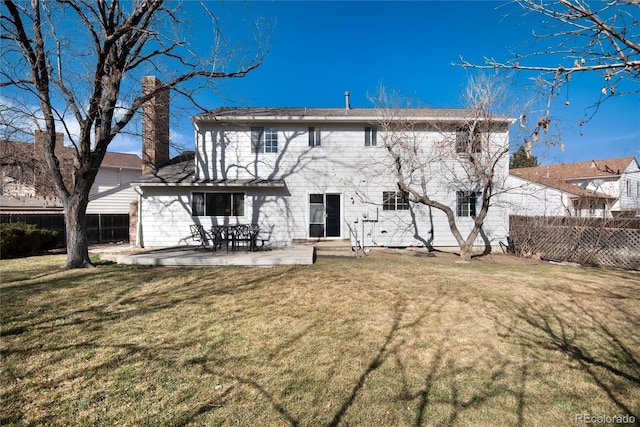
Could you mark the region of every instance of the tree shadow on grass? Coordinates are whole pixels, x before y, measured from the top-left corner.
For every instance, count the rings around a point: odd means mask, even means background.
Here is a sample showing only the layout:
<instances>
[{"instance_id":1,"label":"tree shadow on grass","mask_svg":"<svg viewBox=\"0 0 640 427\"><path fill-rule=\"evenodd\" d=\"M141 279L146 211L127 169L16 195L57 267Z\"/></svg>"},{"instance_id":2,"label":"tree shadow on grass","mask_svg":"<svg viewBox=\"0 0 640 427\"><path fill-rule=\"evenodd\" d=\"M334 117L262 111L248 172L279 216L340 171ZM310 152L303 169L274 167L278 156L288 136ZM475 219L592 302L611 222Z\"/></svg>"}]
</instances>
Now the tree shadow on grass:
<instances>
[{"instance_id":1,"label":"tree shadow on grass","mask_svg":"<svg viewBox=\"0 0 640 427\"><path fill-rule=\"evenodd\" d=\"M36 311L24 312L18 309L4 312L2 316L11 321L12 326L2 330L2 335L16 335L35 328L42 330L55 330L67 326L76 326L97 324L106 325L114 321L121 321L172 308L178 305L198 301L205 297L237 295L270 285L294 271L298 266L270 270L270 272L242 282L228 278L225 273L231 273L233 269L218 269L200 274L192 280L185 280L184 270L163 270L165 281L175 277L175 285L164 286L156 290L136 295L140 285L155 280L158 274L157 269L147 268L126 268L132 275L126 283L121 282L126 273L117 265L110 270L97 273L90 270L74 271L72 276L52 277L43 276L27 284L10 285L3 288L3 297L9 301L65 289L72 289L84 286L86 282L96 281L95 286L101 286L104 293L113 293L113 297L87 305L80 294L77 302L72 298L60 304L54 304L45 298Z\"/></svg>"},{"instance_id":2,"label":"tree shadow on grass","mask_svg":"<svg viewBox=\"0 0 640 427\"><path fill-rule=\"evenodd\" d=\"M379 367L385 360L388 354L388 347L398 331L401 318L401 313L397 310L390 330L373 358L365 369L360 375L353 386L351 390L326 426L337 426L355 400L359 392L364 385L368 376ZM300 425L300 421L285 407L285 405L279 402L274 393L270 392L256 380L241 375L229 374L213 368L210 360L204 359L194 362L201 363L203 371L250 387L266 398L274 410L290 425L295 427ZM318 326L317 323L306 329L302 334L312 333L313 327ZM298 334L294 340L289 340L286 345L290 345L302 335ZM283 347L279 346L273 354L276 355L282 351Z\"/></svg>"},{"instance_id":3,"label":"tree shadow on grass","mask_svg":"<svg viewBox=\"0 0 640 427\"><path fill-rule=\"evenodd\" d=\"M429 308L411 320L405 321L405 304L399 300L392 306L393 317L387 333L360 374L353 378L350 388L346 394L342 396L340 405L331 413L323 412L320 416L328 421L323 422L316 418L312 421L317 425L332 427L344 424L348 425L354 422L349 417L349 412L367 390L368 383L376 372L382 367L389 364L395 366L396 377L388 379L401 385L396 398L413 406L414 418L410 425L419 426L434 423L426 416L431 406L447 407L438 421L438 425L455 425L467 410L480 408L496 397L514 393L510 381L506 381L506 371L510 363L499 355L497 351L482 355L474 362L462 362L449 346L445 342L433 343L433 355L430 360L421 386L410 385L410 377L415 377L416 372L406 366L403 360L407 344L406 337L423 328L428 327L430 317L438 312L446 302L445 294L440 294L434 298ZM204 372L250 387L267 400L276 413L280 415L285 423L294 426L307 423L295 416L293 412L278 396L279 391L271 391L256 378L235 374L230 374L218 368L214 360L204 358L190 361L200 366ZM476 363L490 365L495 361L498 361L485 376L476 372ZM314 324L286 343L292 344L303 334L311 334L318 325ZM470 377L479 375L483 379L472 387L464 381ZM438 389L437 394L432 391Z\"/></svg>"},{"instance_id":4,"label":"tree shadow on grass","mask_svg":"<svg viewBox=\"0 0 640 427\"><path fill-rule=\"evenodd\" d=\"M420 303L418 311L407 308L415 302L399 296L385 304L388 323L368 352L356 360L361 369L352 374L336 394L339 403L330 410L320 409L317 414L315 396L309 394L309 402L290 403L281 387L252 374L250 363L263 358L260 363L269 364L282 358L294 356L308 337L328 332L321 318L308 319L306 326L263 351L232 362L222 343L210 341L204 348L198 337L162 339L152 342L134 342L127 336L105 340L96 335L79 336L67 343L51 342L31 344L17 342L6 346L7 355L22 357L44 352L51 354L50 361L55 364L59 357L69 358L69 352L102 349L106 357L74 368L64 375L51 380L45 387L51 388L73 380L88 381L110 375L115 368L157 364L162 369L196 371L224 379L233 384L216 391L212 396L196 401L186 394L178 404L172 404L171 425L185 425L199 421L208 413L237 404L239 384L256 392L285 424L295 426L313 421L316 425L336 426L353 423L372 389L376 390L380 381L398 385L389 397L404 408L410 407L411 415L403 415L403 425L460 425L469 411L499 410L494 400L515 397L515 407L503 409L519 426L525 423L526 394L527 382L531 376L531 366L524 362L532 357L548 357L548 352L559 352L574 362L572 366L588 374L616 405L631 415L638 412L624 392L640 385L640 372L637 343L619 332L621 325L575 301L561 304L505 303L497 308L487 301L478 307L500 310L510 322L498 321L501 333L523 353L519 358L508 358L488 343L484 351L461 355L457 346L444 338L429 343L420 355L424 360L416 364L412 359L417 354L410 341L431 327L439 328L443 308L456 297L442 289L430 289L432 296ZM286 276L299 273L297 267L263 270L260 275L233 280L234 274L244 270L240 268L204 270L194 278L185 278L185 270L164 270L162 286L137 292L137 284L120 284L104 289L110 296L107 300L76 306L72 300L60 314L50 306L48 316L24 314L10 325L18 335L38 330L43 337L65 328L80 326L85 330L95 327L108 328L123 321L140 318L184 305L205 307L210 300L231 295L240 299L251 298L251 292L278 285ZM153 280L159 269L139 269L131 279L136 282ZM72 285L81 288L82 281L92 278L90 273L82 272L71 279ZM343 348L331 362L337 366L352 357ZM619 311L617 319L625 316L632 325L639 320L632 310ZM105 270L104 283L117 282L117 271ZM198 349L198 355L186 360L179 358L185 349ZM624 292L611 293L612 304L624 297ZM572 321L568 313L576 314L588 323ZM19 419L19 414L7 414L6 419ZM331 373L328 382L341 382ZM439 336L448 336L450 331L444 330ZM596 344L587 345L586 337Z\"/></svg>"},{"instance_id":5,"label":"tree shadow on grass","mask_svg":"<svg viewBox=\"0 0 640 427\"><path fill-rule=\"evenodd\" d=\"M424 377L423 387L418 390L415 394L406 396L408 400L417 400L415 420L412 425L418 427L426 423L430 425L434 423L434 419L428 419L427 414L430 406L447 407L436 424L445 426L456 425L466 411L480 408L494 398L511 393L510 387L505 384L506 370L508 363L502 359L482 381L479 386L475 386L472 393L466 393L470 386L464 378L469 378L474 375L475 367L471 365L461 363L455 356L439 349L433 358L431 367ZM435 393L434 388L440 388L441 392ZM447 390L443 395L442 390Z\"/></svg>"},{"instance_id":6,"label":"tree shadow on grass","mask_svg":"<svg viewBox=\"0 0 640 427\"><path fill-rule=\"evenodd\" d=\"M234 280L233 272L245 270L238 268L223 268L199 271L192 278L185 274L189 269L127 268L125 273L119 265L100 269L71 271L64 275L44 275L25 283L10 284L3 288L3 299L11 303L3 305L2 350L4 369L2 380L8 386L1 394L3 402L13 402L0 412L0 422L18 422L26 415L19 409L28 406L15 391L23 389L25 379L48 378L43 383L30 385L27 390L36 387L51 392L69 382L111 377L113 371L122 367L135 366L141 362L180 368L175 360L166 354L180 355L185 346L195 349L199 343L180 340L174 344L161 341L142 344L129 341L130 335L111 337L99 331L119 327L131 320L138 322L156 314L182 306L189 307L203 305L217 297L232 296L242 298L249 293L278 283L298 267L294 266L264 270L258 275L242 276ZM206 402L172 415L176 420L188 420L216 408L215 403ZM50 374L58 363L64 364L82 354L102 354L98 360L88 356L60 374ZM157 288L148 287L141 293L141 286L158 279L159 269L162 279ZM45 414L37 421L46 423L52 420L50 414ZM99 298L87 299L88 292L96 292ZM26 363L32 356L41 361Z\"/></svg>"},{"instance_id":7,"label":"tree shadow on grass","mask_svg":"<svg viewBox=\"0 0 640 427\"><path fill-rule=\"evenodd\" d=\"M640 341L635 333L630 332L629 325L639 325L639 320L637 314L611 307L597 309L573 299L568 302L538 303L523 302L504 309L510 312L515 321L508 325L498 321L505 337L521 346L530 359L561 365L586 373L591 379L622 412L639 420L637 391L640 386ZM553 356L554 352L564 355L563 360Z\"/></svg>"}]
</instances>

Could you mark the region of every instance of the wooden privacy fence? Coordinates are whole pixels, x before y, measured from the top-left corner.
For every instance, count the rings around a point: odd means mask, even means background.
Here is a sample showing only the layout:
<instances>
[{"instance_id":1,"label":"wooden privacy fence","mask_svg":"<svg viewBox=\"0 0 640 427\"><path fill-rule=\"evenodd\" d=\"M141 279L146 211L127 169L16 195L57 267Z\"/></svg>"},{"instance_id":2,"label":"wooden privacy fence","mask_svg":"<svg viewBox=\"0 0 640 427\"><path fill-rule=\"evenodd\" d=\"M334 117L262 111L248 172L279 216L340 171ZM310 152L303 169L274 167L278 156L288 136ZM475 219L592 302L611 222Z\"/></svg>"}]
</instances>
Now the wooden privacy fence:
<instances>
[{"instance_id":1,"label":"wooden privacy fence","mask_svg":"<svg viewBox=\"0 0 640 427\"><path fill-rule=\"evenodd\" d=\"M516 252L521 255L543 254L547 258L584 264L640 270L640 221L633 219L597 219L533 217L510 216L510 234L514 238L516 246Z\"/></svg>"}]
</instances>

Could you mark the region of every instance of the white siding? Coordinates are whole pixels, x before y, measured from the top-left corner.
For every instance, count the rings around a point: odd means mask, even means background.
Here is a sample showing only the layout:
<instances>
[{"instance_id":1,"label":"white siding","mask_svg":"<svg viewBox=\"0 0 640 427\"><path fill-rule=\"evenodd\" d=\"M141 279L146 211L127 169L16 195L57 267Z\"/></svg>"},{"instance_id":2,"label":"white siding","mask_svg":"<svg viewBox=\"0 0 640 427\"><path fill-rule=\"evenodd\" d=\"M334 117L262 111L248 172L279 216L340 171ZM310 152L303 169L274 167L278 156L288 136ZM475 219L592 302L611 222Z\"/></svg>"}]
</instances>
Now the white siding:
<instances>
[{"instance_id":1,"label":"white siding","mask_svg":"<svg viewBox=\"0 0 640 427\"><path fill-rule=\"evenodd\" d=\"M290 244L293 237L288 226L290 221L295 221L288 213L288 202L290 198L283 189L270 190L249 188L235 188L228 191L245 193L245 215L237 217L216 217L192 216L191 205L191 192L196 191L210 191L205 188L172 187L169 192L166 187L146 187L139 211L142 228L141 245L146 246L166 246L191 244L190 224L199 224L208 229L215 225L224 225L247 224L253 223L261 225L263 235L268 236L271 244L282 245Z\"/></svg>"},{"instance_id":2,"label":"white siding","mask_svg":"<svg viewBox=\"0 0 640 427\"><path fill-rule=\"evenodd\" d=\"M640 169L636 161L632 161L621 175L620 182L620 198L619 203L614 207L618 210L636 210L640 209Z\"/></svg>"},{"instance_id":3,"label":"white siding","mask_svg":"<svg viewBox=\"0 0 640 427\"><path fill-rule=\"evenodd\" d=\"M529 216L545 216L549 217L558 216L566 216L571 215L572 209L572 205L567 194L557 189L552 188L510 175L508 180L507 191L507 195L510 212L514 215Z\"/></svg>"},{"instance_id":4,"label":"white siding","mask_svg":"<svg viewBox=\"0 0 640 427\"><path fill-rule=\"evenodd\" d=\"M96 194L131 183L141 176L141 170L117 168L106 166L100 168L90 192L91 195Z\"/></svg>"},{"instance_id":5,"label":"white siding","mask_svg":"<svg viewBox=\"0 0 640 427\"><path fill-rule=\"evenodd\" d=\"M143 243L147 246L163 246L183 244L190 238L189 225L198 221L207 227L220 222L258 223L271 234L270 244L291 244L293 239L307 239L309 235L309 194L339 194L341 211L340 239L359 238L366 246L415 246L430 243L437 247L457 247L444 214L427 206L412 204L410 210L384 211L382 205L382 191L393 191L397 189L380 133L375 147L364 147L364 124L342 123L278 124L278 153L251 153L251 126L200 124L196 147L196 170L198 179L284 179L286 188L244 188L236 189L209 187L145 187L142 211ZM245 191L245 217L191 217L190 192L199 191ZM429 176L429 190L437 194L436 199L447 203L455 212L457 188L451 186L451 175L462 172L452 164L435 164ZM492 245L497 245L508 233L508 215L504 209L493 208L485 221L484 234ZM308 147L310 125L321 129L321 146ZM508 156L504 155L498 166L499 181L503 181L508 173ZM472 218L458 218L459 230L466 236L472 227ZM422 136L428 148L440 135L434 132L425 132ZM507 132L494 136L493 145L506 145ZM496 204L504 203L504 196L498 195L493 199ZM484 238L478 237L477 243L482 244Z\"/></svg>"},{"instance_id":6,"label":"white siding","mask_svg":"<svg viewBox=\"0 0 640 427\"><path fill-rule=\"evenodd\" d=\"M138 195L130 184L126 184L120 187L105 191L99 194L90 195L90 201L87 207L87 213L95 214L99 213L112 214L128 214L130 205L131 202L137 200Z\"/></svg>"},{"instance_id":7,"label":"white siding","mask_svg":"<svg viewBox=\"0 0 640 427\"><path fill-rule=\"evenodd\" d=\"M126 169L106 167L102 167L97 174L96 179L91 189L89 197L90 201L87 208L87 213L129 214L129 206L132 201L136 200L138 196L131 185L131 183L141 176L141 170Z\"/></svg>"}]
</instances>

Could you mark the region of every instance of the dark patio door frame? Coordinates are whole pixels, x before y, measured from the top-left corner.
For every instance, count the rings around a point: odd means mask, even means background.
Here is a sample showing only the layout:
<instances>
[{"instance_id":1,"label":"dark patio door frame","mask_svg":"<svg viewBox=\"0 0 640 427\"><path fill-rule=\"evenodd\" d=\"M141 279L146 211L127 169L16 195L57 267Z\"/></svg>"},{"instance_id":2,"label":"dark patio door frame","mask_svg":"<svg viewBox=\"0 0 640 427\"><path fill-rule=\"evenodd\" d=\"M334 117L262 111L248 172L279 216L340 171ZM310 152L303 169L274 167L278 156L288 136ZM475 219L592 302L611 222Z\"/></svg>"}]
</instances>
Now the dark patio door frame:
<instances>
[{"instance_id":1,"label":"dark patio door frame","mask_svg":"<svg viewBox=\"0 0 640 427\"><path fill-rule=\"evenodd\" d=\"M309 238L341 238L341 193L311 193L308 200L309 206Z\"/></svg>"}]
</instances>

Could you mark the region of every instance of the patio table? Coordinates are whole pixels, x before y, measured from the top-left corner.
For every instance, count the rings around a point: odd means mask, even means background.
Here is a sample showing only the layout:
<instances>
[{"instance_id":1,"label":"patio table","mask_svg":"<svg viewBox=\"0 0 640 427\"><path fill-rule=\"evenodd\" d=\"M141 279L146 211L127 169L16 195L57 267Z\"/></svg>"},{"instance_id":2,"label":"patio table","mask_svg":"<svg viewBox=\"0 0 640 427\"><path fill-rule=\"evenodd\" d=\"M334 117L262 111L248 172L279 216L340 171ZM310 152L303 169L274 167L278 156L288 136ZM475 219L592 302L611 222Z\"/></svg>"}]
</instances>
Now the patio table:
<instances>
[{"instance_id":1,"label":"patio table","mask_svg":"<svg viewBox=\"0 0 640 427\"><path fill-rule=\"evenodd\" d=\"M212 227L211 234L213 237L214 245L213 243L214 252L217 248L221 249L223 242L226 244L226 248L228 253L230 242L232 253L239 249L242 245L246 246L249 251L257 251L257 237L260 231L260 227L255 224L245 225L247 224L239 224L237 225L224 225Z\"/></svg>"}]
</instances>

